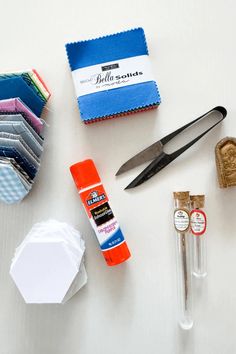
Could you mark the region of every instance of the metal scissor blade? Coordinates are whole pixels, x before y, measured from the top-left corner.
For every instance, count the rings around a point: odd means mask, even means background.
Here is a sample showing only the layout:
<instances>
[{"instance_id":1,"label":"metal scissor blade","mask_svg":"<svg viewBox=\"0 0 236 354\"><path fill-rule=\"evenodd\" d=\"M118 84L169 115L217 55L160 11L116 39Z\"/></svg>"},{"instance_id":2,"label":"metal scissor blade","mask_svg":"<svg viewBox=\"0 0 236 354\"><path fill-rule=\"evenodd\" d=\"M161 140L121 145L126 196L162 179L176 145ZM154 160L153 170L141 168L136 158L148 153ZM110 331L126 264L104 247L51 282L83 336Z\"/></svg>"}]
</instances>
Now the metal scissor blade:
<instances>
[{"instance_id":1,"label":"metal scissor blade","mask_svg":"<svg viewBox=\"0 0 236 354\"><path fill-rule=\"evenodd\" d=\"M172 156L163 152L161 154L138 175L125 189L130 189L142 184L148 180L158 172L164 168L166 166L173 160Z\"/></svg>"},{"instance_id":2,"label":"metal scissor blade","mask_svg":"<svg viewBox=\"0 0 236 354\"><path fill-rule=\"evenodd\" d=\"M123 164L117 172L116 175L117 176L131 169L151 160L158 157L162 152L163 150L163 145L160 140L142 151L133 157Z\"/></svg>"}]
</instances>

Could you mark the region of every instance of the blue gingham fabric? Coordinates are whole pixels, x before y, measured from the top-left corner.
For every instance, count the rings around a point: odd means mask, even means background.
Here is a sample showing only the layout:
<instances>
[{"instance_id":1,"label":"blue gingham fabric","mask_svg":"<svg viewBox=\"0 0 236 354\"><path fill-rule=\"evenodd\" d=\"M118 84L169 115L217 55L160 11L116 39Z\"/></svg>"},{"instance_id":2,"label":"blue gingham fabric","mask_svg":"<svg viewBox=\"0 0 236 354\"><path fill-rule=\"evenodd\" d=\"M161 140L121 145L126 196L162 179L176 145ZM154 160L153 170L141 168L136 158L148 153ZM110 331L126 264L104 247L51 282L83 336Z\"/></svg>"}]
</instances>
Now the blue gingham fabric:
<instances>
[{"instance_id":1,"label":"blue gingham fabric","mask_svg":"<svg viewBox=\"0 0 236 354\"><path fill-rule=\"evenodd\" d=\"M2 163L4 164L0 164L0 199L4 202L8 204L11 204L19 202L27 195L28 191L24 185L19 175L10 164L8 164Z\"/></svg>"}]
</instances>

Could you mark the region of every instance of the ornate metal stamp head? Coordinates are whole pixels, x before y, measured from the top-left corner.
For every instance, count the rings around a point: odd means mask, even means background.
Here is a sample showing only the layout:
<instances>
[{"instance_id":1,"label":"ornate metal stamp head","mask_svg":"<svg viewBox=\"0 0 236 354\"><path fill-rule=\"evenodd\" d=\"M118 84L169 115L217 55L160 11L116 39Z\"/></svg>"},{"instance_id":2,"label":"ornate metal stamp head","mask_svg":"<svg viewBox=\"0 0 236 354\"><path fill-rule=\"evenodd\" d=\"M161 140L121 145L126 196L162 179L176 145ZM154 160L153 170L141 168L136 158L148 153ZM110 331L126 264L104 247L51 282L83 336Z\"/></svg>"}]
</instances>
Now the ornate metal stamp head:
<instances>
[{"instance_id":1,"label":"ornate metal stamp head","mask_svg":"<svg viewBox=\"0 0 236 354\"><path fill-rule=\"evenodd\" d=\"M219 183L221 188L226 188L232 186L236 186L236 138L231 137L227 137L218 142L215 149L216 161L216 163Z\"/></svg>"}]
</instances>

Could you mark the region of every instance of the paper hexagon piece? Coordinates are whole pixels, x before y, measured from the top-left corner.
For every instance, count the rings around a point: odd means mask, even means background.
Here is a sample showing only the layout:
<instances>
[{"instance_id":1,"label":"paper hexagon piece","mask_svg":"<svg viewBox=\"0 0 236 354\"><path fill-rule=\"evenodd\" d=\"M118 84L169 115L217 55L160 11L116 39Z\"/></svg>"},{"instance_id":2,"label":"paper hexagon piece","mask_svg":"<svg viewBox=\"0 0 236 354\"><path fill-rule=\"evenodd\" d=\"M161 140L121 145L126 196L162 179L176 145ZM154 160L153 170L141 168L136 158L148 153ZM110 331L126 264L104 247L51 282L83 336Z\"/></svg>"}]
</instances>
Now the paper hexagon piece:
<instances>
[{"instance_id":1,"label":"paper hexagon piece","mask_svg":"<svg viewBox=\"0 0 236 354\"><path fill-rule=\"evenodd\" d=\"M26 303L63 303L76 293L87 281L87 277L83 262L84 249L84 244L78 231L66 224L50 220L50 221L35 225L23 242L17 250L11 266L10 273L14 281Z\"/></svg>"}]
</instances>

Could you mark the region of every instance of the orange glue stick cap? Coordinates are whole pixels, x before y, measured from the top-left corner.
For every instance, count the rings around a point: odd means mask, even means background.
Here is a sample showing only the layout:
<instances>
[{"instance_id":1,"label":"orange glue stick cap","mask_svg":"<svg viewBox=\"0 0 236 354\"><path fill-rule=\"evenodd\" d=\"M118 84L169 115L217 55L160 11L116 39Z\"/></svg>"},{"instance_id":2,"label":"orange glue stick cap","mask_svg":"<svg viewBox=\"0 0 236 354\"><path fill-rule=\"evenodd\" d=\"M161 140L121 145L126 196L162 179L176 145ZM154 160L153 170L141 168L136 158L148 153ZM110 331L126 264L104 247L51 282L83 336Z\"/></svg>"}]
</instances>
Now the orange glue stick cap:
<instances>
[{"instance_id":1,"label":"orange glue stick cap","mask_svg":"<svg viewBox=\"0 0 236 354\"><path fill-rule=\"evenodd\" d=\"M81 162L79 162L71 166L70 169L73 178L76 185L78 189L79 190L83 189L95 184L101 183L101 180L98 173L94 163L92 159L88 159Z\"/></svg>"}]
</instances>

